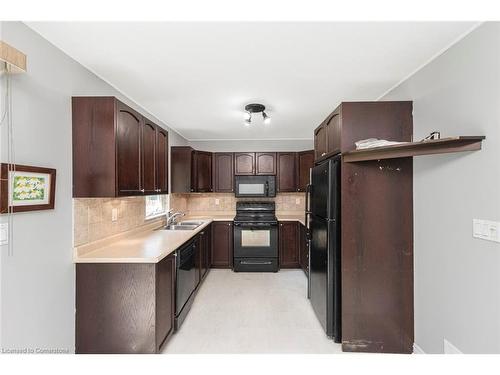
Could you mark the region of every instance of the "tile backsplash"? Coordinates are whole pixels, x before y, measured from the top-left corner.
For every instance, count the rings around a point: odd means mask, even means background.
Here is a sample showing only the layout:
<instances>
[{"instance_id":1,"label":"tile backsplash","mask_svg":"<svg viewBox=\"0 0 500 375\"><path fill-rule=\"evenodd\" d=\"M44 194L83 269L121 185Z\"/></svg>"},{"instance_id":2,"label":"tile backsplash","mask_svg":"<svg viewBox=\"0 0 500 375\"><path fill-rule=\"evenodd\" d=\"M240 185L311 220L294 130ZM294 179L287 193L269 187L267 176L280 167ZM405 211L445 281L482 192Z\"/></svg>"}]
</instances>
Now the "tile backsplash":
<instances>
[{"instance_id":1,"label":"tile backsplash","mask_svg":"<svg viewBox=\"0 0 500 375\"><path fill-rule=\"evenodd\" d=\"M146 225L156 220L160 221L162 218L150 220L145 220L145 197L129 197L125 198L73 198L74 232L74 246L80 246ZM305 208L305 193L280 193L274 198L251 199L247 198L237 198L231 193L216 193L198 194L170 194L168 197L170 201L169 205L170 209L187 213L191 215L200 215L235 212L236 208L236 202L240 200L246 201L257 200L275 200L277 212L292 212L303 213ZM117 221L112 221L112 208L117 208Z\"/></svg>"},{"instance_id":2,"label":"tile backsplash","mask_svg":"<svg viewBox=\"0 0 500 375\"><path fill-rule=\"evenodd\" d=\"M274 198L257 198L253 199L247 198L237 198L231 193L208 193L206 194L171 194L170 207L177 211L189 212L189 214L195 214L198 212L234 212L236 209L236 201L259 201L274 200L276 204L276 211L281 212L285 211L304 212L305 206L305 193L280 193Z\"/></svg>"},{"instance_id":3,"label":"tile backsplash","mask_svg":"<svg viewBox=\"0 0 500 375\"><path fill-rule=\"evenodd\" d=\"M152 222L151 220L145 220L145 197L112 198L79 198L73 199L74 231L74 246L78 246L98 240L123 232L128 231ZM117 220L112 222L112 209L117 207ZM161 218L153 220L163 220Z\"/></svg>"}]
</instances>

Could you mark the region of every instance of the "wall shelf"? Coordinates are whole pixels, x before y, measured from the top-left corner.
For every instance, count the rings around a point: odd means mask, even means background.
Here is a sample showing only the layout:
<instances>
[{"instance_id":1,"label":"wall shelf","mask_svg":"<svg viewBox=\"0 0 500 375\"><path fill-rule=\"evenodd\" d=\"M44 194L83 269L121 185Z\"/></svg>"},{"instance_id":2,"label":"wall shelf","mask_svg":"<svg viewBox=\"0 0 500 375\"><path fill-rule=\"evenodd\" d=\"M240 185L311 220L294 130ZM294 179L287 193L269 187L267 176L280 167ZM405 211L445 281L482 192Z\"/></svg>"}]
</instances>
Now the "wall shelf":
<instances>
[{"instance_id":1,"label":"wall shelf","mask_svg":"<svg viewBox=\"0 0 500 375\"><path fill-rule=\"evenodd\" d=\"M458 136L456 137L451 137L434 140L415 142L411 142L403 144L378 147L367 149L350 151L343 154L343 162L354 162L387 159L397 158L446 153L481 150L481 142L485 139L485 136Z\"/></svg>"}]
</instances>

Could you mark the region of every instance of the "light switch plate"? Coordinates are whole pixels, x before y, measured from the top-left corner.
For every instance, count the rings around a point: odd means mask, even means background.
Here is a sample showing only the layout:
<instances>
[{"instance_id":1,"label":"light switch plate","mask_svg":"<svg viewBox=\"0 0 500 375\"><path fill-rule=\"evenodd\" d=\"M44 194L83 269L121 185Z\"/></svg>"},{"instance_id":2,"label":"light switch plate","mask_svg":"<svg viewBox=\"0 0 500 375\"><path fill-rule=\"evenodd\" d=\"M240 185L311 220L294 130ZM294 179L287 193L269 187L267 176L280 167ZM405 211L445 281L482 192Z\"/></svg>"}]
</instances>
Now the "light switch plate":
<instances>
[{"instance_id":1,"label":"light switch plate","mask_svg":"<svg viewBox=\"0 0 500 375\"><path fill-rule=\"evenodd\" d=\"M112 208L112 219L113 223L115 221L117 221L118 217L118 209L116 208Z\"/></svg>"},{"instance_id":2,"label":"light switch plate","mask_svg":"<svg viewBox=\"0 0 500 375\"><path fill-rule=\"evenodd\" d=\"M215 201L215 205L219 205L220 204L220 200L216 198Z\"/></svg>"},{"instance_id":3,"label":"light switch plate","mask_svg":"<svg viewBox=\"0 0 500 375\"><path fill-rule=\"evenodd\" d=\"M9 234L8 227L8 223L0 223L0 245L4 245L8 244Z\"/></svg>"},{"instance_id":4,"label":"light switch plate","mask_svg":"<svg viewBox=\"0 0 500 375\"><path fill-rule=\"evenodd\" d=\"M300 205L301 203L301 198L296 198L296 205Z\"/></svg>"},{"instance_id":5,"label":"light switch plate","mask_svg":"<svg viewBox=\"0 0 500 375\"><path fill-rule=\"evenodd\" d=\"M500 242L500 222L478 219L473 219L473 237L482 239L496 242Z\"/></svg>"}]
</instances>

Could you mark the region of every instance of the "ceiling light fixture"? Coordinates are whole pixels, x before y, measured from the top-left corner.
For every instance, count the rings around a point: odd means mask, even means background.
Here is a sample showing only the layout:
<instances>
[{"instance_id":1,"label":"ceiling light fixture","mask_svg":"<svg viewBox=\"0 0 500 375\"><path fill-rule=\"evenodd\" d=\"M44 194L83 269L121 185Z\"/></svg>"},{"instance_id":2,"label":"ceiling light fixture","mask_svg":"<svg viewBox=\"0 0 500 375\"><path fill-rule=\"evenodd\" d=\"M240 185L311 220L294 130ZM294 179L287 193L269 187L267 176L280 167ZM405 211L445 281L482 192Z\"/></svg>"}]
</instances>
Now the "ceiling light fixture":
<instances>
[{"instance_id":1,"label":"ceiling light fixture","mask_svg":"<svg viewBox=\"0 0 500 375\"><path fill-rule=\"evenodd\" d=\"M265 106L261 104L256 103L252 103L245 106L245 112L244 116L245 120L245 125L248 125L247 126L251 124L252 116L253 113L262 113L263 119L264 124L269 124L271 120L270 116L265 112Z\"/></svg>"}]
</instances>

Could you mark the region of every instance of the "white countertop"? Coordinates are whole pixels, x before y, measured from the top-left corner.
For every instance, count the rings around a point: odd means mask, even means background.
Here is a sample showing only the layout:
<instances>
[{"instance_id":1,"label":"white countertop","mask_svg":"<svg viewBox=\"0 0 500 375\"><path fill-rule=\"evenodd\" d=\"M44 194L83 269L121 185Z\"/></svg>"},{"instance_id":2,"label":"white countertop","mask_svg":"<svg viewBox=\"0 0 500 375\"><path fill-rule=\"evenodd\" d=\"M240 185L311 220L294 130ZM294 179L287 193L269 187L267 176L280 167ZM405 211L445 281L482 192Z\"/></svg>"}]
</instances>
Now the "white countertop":
<instances>
[{"instance_id":1,"label":"white countertop","mask_svg":"<svg viewBox=\"0 0 500 375\"><path fill-rule=\"evenodd\" d=\"M191 215L183 218L183 221L190 220L197 220L205 222L194 230L184 230L176 231L159 229L163 225L160 223L145 228L141 231L134 231L129 234L124 234L113 239L109 239L101 241L97 244L88 244L75 249L74 263L157 263L194 237L213 221L231 221L235 218L233 214L229 214L219 215L215 214L210 216L200 215L201 216ZM281 213L275 213L279 221L298 221L304 224L304 215Z\"/></svg>"}]
</instances>

